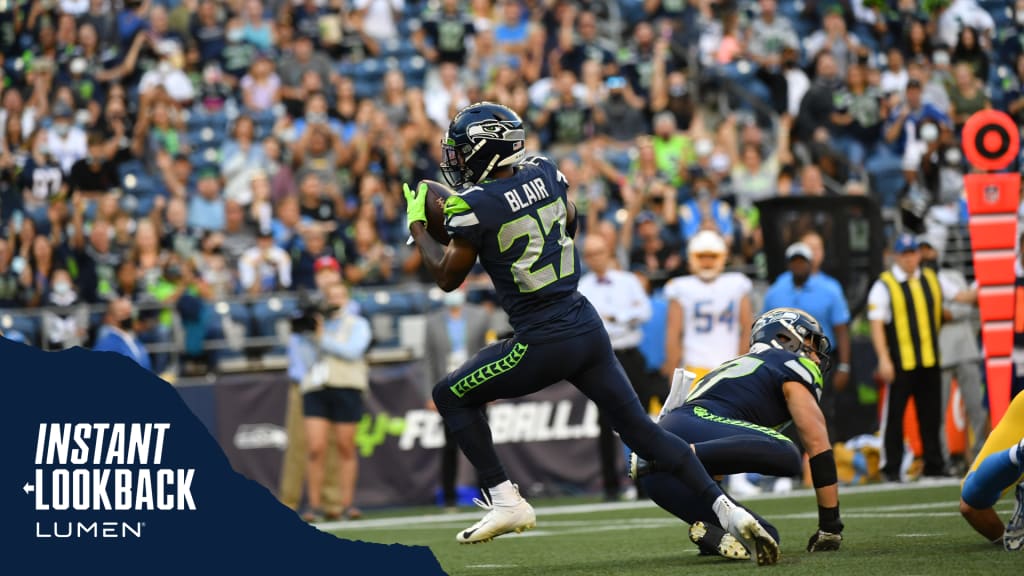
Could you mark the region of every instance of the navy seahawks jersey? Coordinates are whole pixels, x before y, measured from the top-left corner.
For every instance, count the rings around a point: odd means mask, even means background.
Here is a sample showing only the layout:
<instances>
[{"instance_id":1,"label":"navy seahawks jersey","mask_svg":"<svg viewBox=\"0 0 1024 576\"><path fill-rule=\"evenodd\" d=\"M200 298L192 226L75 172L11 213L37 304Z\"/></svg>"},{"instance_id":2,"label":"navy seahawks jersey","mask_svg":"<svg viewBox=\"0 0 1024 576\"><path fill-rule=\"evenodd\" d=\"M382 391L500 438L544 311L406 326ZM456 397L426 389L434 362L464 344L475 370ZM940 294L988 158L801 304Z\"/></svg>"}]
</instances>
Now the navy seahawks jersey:
<instances>
[{"instance_id":1,"label":"navy seahawks jersey","mask_svg":"<svg viewBox=\"0 0 1024 576\"><path fill-rule=\"evenodd\" d=\"M560 340L602 327L600 317L590 304L577 290L580 273L580 261L572 239L567 233L567 180L548 159L534 156L519 163L513 176L468 187L448 199L445 206L446 228L451 237L464 239L476 248L480 262L493 281L500 304L507 313L518 339L526 343L540 343Z\"/></svg>"},{"instance_id":2,"label":"navy seahawks jersey","mask_svg":"<svg viewBox=\"0 0 1024 576\"><path fill-rule=\"evenodd\" d=\"M724 363L698 381L689 394L685 404L702 406L716 416L747 421L758 425L775 428L790 423L791 418L783 391L783 384L790 381L798 382L804 386L820 401L823 384L821 372L817 365L809 359L781 349L755 345L754 351Z\"/></svg>"}]
</instances>

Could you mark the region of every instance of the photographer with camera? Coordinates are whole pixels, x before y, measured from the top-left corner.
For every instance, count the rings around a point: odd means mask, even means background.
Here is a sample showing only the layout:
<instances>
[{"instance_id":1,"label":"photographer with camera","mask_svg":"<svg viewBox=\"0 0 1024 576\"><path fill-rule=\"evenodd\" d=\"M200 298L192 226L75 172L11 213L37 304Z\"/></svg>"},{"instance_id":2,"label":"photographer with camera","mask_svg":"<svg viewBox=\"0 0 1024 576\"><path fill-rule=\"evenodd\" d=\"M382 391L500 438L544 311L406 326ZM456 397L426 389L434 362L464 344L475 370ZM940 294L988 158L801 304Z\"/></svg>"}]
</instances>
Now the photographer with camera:
<instances>
[{"instance_id":1,"label":"photographer with camera","mask_svg":"<svg viewBox=\"0 0 1024 576\"><path fill-rule=\"evenodd\" d=\"M299 382L302 392L307 461L306 466L308 505L302 516L305 521L316 522L326 518L322 504L328 436L333 432L338 463L339 503L342 510L329 516L357 519L362 513L352 505L358 473L355 439L356 426L363 414L363 396L369 384L368 366L365 355L372 338L369 322L350 311L348 287L338 281L323 288L324 302L311 301L304 304L292 323L292 335L289 344L289 376Z\"/></svg>"}]
</instances>

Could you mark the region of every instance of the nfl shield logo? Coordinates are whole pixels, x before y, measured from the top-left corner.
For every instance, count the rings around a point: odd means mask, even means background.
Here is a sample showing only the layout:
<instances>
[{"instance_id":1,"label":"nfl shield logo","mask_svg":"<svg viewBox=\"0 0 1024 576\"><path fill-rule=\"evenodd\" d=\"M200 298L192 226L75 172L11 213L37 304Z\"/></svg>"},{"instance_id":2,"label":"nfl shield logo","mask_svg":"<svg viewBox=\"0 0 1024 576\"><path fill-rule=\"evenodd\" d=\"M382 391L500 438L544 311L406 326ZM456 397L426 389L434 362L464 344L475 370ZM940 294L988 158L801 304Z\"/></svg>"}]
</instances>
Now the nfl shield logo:
<instances>
[{"instance_id":1,"label":"nfl shield logo","mask_svg":"<svg viewBox=\"0 0 1024 576\"><path fill-rule=\"evenodd\" d=\"M987 203L992 204L998 202L1000 195L1000 190L999 186L989 184L984 189L984 198Z\"/></svg>"}]
</instances>

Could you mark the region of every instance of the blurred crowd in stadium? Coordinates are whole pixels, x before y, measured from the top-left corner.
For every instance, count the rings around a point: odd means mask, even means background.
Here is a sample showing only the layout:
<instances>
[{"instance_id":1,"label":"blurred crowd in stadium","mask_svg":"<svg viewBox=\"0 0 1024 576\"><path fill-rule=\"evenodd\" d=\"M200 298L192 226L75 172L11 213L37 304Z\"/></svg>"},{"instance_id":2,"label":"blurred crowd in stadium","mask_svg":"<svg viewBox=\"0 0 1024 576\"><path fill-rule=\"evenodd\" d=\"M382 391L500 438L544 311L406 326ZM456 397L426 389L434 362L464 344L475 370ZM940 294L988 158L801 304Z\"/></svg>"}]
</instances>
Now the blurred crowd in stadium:
<instances>
[{"instance_id":1,"label":"blurred crowd in stadium","mask_svg":"<svg viewBox=\"0 0 1024 576\"><path fill-rule=\"evenodd\" d=\"M279 323L303 309L302 291L316 291L316 270L336 265L364 310L400 301L412 311L431 308L425 295L382 290L430 281L414 247L408 247L401 183L437 178L442 134L456 109L486 99L509 105L528 123L528 149L558 162L581 216L581 235L599 234L613 251L616 267L642 274L656 296L669 279L687 273L687 242L701 230L717 230L727 241L730 267L757 279L765 275L756 201L777 196L871 195L901 229L907 221L940 240L963 223L962 175L967 170L957 138L967 116L988 107L1006 110L1024 124L1024 0L587 0L10 0L0 2L0 298L6 336L51 349L96 343L101 321L120 326L125 298L139 311L129 323L152 352L154 372L178 371L171 349L207 361L208 343L249 337L251 356L279 347ZM646 358L654 370L664 359Z\"/></svg>"}]
</instances>

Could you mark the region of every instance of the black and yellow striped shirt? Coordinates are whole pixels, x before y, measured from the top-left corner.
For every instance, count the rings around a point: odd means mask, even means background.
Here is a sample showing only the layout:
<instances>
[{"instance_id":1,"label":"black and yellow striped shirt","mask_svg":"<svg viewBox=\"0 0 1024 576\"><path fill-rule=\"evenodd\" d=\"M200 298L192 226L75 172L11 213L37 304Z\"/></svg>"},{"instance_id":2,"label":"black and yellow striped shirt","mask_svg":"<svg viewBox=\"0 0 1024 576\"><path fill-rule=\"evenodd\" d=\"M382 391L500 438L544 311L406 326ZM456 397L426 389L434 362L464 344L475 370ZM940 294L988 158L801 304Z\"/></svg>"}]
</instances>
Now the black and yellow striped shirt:
<instances>
[{"instance_id":1,"label":"black and yellow striped shirt","mask_svg":"<svg viewBox=\"0 0 1024 576\"><path fill-rule=\"evenodd\" d=\"M898 281L891 271L884 271L879 278L889 293L891 318L885 327L893 364L899 370L907 371L940 366L939 351L939 332L942 320L942 290L937 276L933 270L924 267L918 276Z\"/></svg>"}]
</instances>

